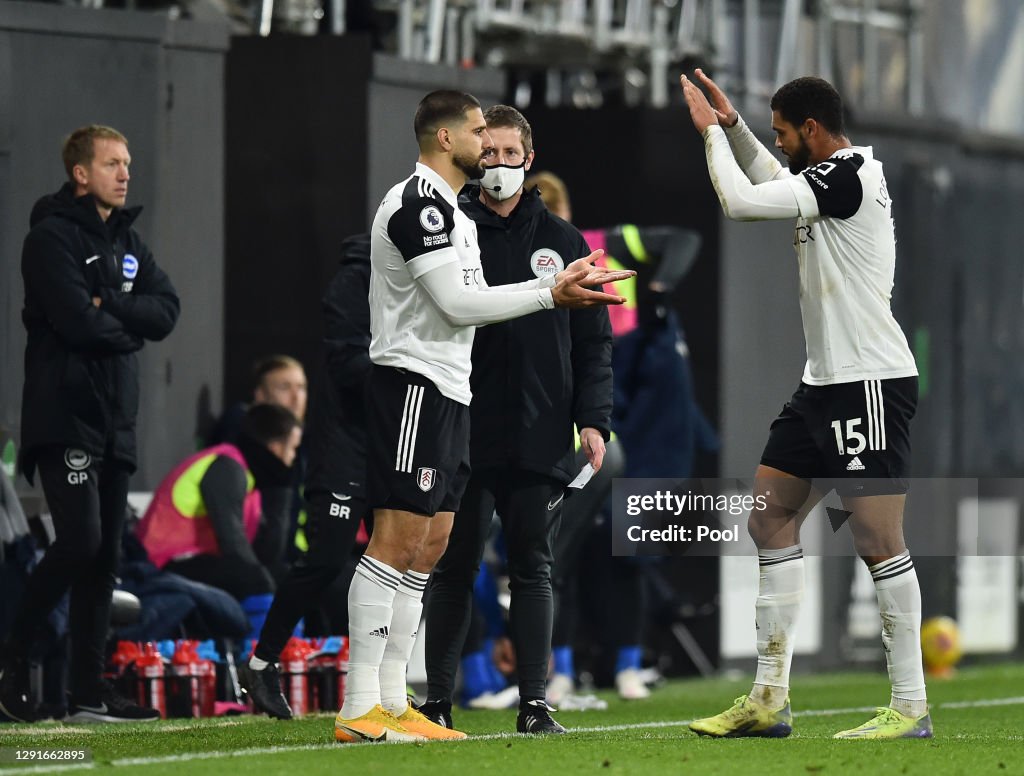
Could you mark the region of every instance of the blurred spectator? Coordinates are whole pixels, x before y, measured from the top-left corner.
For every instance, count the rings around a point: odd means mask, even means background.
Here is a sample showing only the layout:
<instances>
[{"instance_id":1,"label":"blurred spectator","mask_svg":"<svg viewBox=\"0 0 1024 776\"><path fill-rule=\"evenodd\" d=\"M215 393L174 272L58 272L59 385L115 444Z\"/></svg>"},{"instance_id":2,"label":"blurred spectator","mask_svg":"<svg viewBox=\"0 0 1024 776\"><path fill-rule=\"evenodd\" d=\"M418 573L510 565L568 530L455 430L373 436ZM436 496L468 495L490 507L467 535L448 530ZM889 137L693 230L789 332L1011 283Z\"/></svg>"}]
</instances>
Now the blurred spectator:
<instances>
[{"instance_id":1,"label":"blurred spectator","mask_svg":"<svg viewBox=\"0 0 1024 776\"><path fill-rule=\"evenodd\" d=\"M308 385L305 370L299 361L288 355L270 355L257 360L252 367L252 404L266 403L280 406L289 410L300 422L304 424L307 407ZM302 487L306 471L305 445L300 445L292 470L292 493L286 528L285 548L288 560L292 560L305 550L306 542L304 531L307 516L304 510ZM207 445L211 446L223 443L234 443L238 441L243 418L249 405L242 401L228 407L216 424ZM286 570L286 564L280 564L272 570L277 581L281 581Z\"/></svg>"},{"instance_id":2,"label":"blurred spectator","mask_svg":"<svg viewBox=\"0 0 1024 776\"><path fill-rule=\"evenodd\" d=\"M138 534L155 566L226 591L239 600L272 593L275 587L271 569L282 563L291 495L291 469L301 437L301 424L287 409L273 404L254 404L246 411L237 445L224 443L195 453L180 463L156 489L153 500L138 528Z\"/></svg>"},{"instance_id":3,"label":"blurred spectator","mask_svg":"<svg viewBox=\"0 0 1024 776\"><path fill-rule=\"evenodd\" d=\"M6 633L25 585L33 558L33 544L27 519L11 479L4 472L0 471L0 588L5 592L0 598L0 633ZM0 440L5 435L0 431Z\"/></svg>"},{"instance_id":4,"label":"blurred spectator","mask_svg":"<svg viewBox=\"0 0 1024 776\"><path fill-rule=\"evenodd\" d=\"M286 408L302 423L305 419L308 389L307 377L302 364L291 356L283 355L269 355L255 362L252 369L252 404L261 403L275 404ZM232 443L237 441L248 405L244 402L238 402L227 407L216 423L206 445L211 446L225 442Z\"/></svg>"}]
</instances>

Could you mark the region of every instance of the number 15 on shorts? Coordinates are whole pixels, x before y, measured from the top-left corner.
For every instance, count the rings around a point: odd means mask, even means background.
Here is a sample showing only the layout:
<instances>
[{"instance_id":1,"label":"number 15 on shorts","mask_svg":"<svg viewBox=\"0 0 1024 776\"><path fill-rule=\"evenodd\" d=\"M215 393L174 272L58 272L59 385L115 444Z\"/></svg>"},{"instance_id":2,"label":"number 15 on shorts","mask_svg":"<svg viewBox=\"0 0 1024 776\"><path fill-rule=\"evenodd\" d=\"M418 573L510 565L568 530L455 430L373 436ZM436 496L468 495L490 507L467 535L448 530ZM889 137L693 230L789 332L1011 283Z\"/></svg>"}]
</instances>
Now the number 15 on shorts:
<instances>
[{"instance_id":1,"label":"number 15 on shorts","mask_svg":"<svg viewBox=\"0 0 1024 776\"><path fill-rule=\"evenodd\" d=\"M857 429L864 422L861 417L846 419L844 429L842 420L835 420L830 424L835 436L839 456L850 455L857 455L864 451L868 443L866 436Z\"/></svg>"}]
</instances>

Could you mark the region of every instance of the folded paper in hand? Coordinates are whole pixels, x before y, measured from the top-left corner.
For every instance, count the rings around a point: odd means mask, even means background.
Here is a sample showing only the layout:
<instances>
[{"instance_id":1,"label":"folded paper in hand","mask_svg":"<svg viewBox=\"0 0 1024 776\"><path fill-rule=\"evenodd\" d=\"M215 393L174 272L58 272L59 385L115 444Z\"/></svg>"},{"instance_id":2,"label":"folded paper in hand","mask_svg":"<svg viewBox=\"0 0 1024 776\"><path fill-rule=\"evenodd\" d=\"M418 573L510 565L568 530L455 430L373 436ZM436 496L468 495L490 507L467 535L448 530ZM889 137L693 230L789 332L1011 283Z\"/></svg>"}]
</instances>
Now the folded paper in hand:
<instances>
[{"instance_id":1,"label":"folded paper in hand","mask_svg":"<svg viewBox=\"0 0 1024 776\"><path fill-rule=\"evenodd\" d=\"M579 473L571 483L569 483L568 488L580 490L593 478L595 471L592 465L588 461L583 467Z\"/></svg>"}]
</instances>

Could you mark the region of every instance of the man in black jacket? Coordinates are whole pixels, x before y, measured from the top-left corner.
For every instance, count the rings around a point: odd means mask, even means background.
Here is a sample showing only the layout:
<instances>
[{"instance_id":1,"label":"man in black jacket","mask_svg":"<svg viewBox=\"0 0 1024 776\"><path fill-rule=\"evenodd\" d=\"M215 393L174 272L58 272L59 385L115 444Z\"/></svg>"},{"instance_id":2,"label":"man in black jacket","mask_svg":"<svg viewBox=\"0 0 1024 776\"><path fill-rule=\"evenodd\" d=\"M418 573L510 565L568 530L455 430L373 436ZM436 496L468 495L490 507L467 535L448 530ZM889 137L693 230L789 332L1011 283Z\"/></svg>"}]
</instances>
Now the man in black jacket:
<instances>
[{"instance_id":1,"label":"man in black jacket","mask_svg":"<svg viewBox=\"0 0 1024 776\"><path fill-rule=\"evenodd\" d=\"M310 404L306 440L308 463L304 492L308 515L305 530L308 549L292 566L283 582L279 585L252 657L240 672L240 678L257 709L279 719L290 719L293 714L281 691L280 676L275 664L304 611L327 591L337 590L333 585L350 559L361 519L368 516L365 488L366 442L364 387L372 366L368 351L370 340L370 313L368 295L370 276L370 242L368 233L349 238L342 243L343 260L322 301L325 320L325 368ZM344 605L348 586L339 599Z\"/></svg>"},{"instance_id":2,"label":"man in black jacket","mask_svg":"<svg viewBox=\"0 0 1024 776\"><path fill-rule=\"evenodd\" d=\"M565 733L565 729L551 718L544 697L551 643L553 605L551 587L552 542L558 526L563 490L573 477L574 425L579 430L581 447L596 470L600 468L609 434L612 405L611 332L608 313L603 307L580 310L551 310L478 329L473 348L470 461L473 471L445 553L435 570L427 611L426 655L429 690L423 714L451 726L450 711L456 669L469 624L472 589L493 512L497 509L505 532L511 592L510 628L517 659L520 698L519 733ZM476 224L485 279L489 285L515 283L557 272L591 252L578 230L549 212L536 191L523 191L524 174L534 159L531 128L516 109L498 104L484 113L494 147L486 158L481 187L460 198L460 207Z\"/></svg>"},{"instance_id":3,"label":"man in black jacket","mask_svg":"<svg viewBox=\"0 0 1024 776\"><path fill-rule=\"evenodd\" d=\"M56 530L56 540L31 576L0 659L0 711L17 721L31 721L36 714L27 689L27 662L35 635L61 597L70 589L71 656L69 718L76 721L135 721L155 718L155 713L121 698L101 679L112 589L117 566L129 478L136 465L135 427L139 395L137 352L147 340L161 340L171 332L180 313L177 293L132 225L142 208L125 208L130 160L125 137L112 128L92 125L75 130L63 144L63 160L69 180L56 194L41 198L33 209L21 259L26 298L22 317L27 330L22 418L22 470L30 481L37 469Z\"/></svg>"}]
</instances>

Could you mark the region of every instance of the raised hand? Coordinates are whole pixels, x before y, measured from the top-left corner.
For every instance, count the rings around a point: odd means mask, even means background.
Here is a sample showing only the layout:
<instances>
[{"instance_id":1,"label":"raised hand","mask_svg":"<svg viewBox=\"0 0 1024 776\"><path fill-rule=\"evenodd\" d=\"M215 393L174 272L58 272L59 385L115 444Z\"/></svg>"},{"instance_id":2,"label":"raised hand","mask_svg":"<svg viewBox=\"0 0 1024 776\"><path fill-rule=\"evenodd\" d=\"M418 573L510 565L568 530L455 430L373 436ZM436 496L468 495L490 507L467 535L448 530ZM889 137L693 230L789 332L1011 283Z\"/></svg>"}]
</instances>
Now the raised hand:
<instances>
[{"instance_id":1,"label":"raised hand","mask_svg":"<svg viewBox=\"0 0 1024 776\"><path fill-rule=\"evenodd\" d=\"M701 89L683 74L680 78L683 94L690 112L692 122L697 130L702 134L711 126L718 124L718 115Z\"/></svg>"},{"instance_id":2,"label":"raised hand","mask_svg":"<svg viewBox=\"0 0 1024 776\"><path fill-rule=\"evenodd\" d=\"M567 268L556 275L556 283L561 281L568 273L586 272L579 285L587 287L597 286L606 283L619 281L636 275L636 271L626 270L610 270L604 267L594 266L594 262L604 254L603 250L598 249L587 256L570 263Z\"/></svg>"},{"instance_id":3,"label":"raised hand","mask_svg":"<svg viewBox=\"0 0 1024 776\"><path fill-rule=\"evenodd\" d=\"M710 103L718 118L719 124L726 127L733 127L738 122L738 113L722 90L715 84L713 80L704 73L702 69L698 68L693 72L707 90Z\"/></svg>"}]
</instances>

